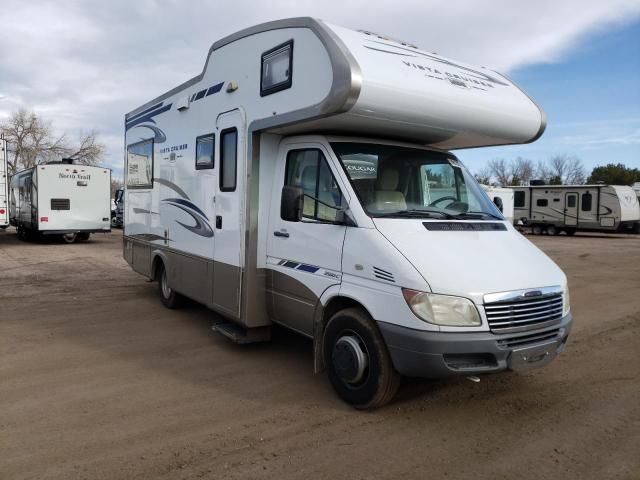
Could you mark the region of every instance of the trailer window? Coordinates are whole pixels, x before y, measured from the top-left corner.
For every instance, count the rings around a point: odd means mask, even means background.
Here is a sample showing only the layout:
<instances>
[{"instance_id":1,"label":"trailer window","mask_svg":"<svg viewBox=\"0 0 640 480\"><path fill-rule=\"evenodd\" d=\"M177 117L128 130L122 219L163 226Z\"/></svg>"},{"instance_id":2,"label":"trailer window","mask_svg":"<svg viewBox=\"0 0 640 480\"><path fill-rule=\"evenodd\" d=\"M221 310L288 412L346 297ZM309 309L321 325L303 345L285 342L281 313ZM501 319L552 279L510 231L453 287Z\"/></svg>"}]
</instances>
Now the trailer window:
<instances>
[{"instance_id":1,"label":"trailer window","mask_svg":"<svg viewBox=\"0 0 640 480\"><path fill-rule=\"evenodd\" d=\"M195 164L196 170L210 169L214 169L214 148L215 138L214 134L208 134L196 138L196 162Z\"/></svg>"},{"instance_id":2,"label":"trailer window","mask_svg":"<svg viewBox=\"0 0 640 480\"><path fill-rule=\"evenodd\" d=\"M153 169L154 157L153 153L154 141L150 139L127 146L127 153L126 180L128 188L137 189L147 189L153 187Z\"/></svg>"},{"instance_id":3,"label":"trailer window","mask_svg":"<svg viewBox=\"0 0 640 480\"><path fill-rule=\"evenodd\" d=\"M302 150L293 150L288 153L285 178L285 185L301 187L304 192L303 217L326 222L336 222L338 210L342 204L342 194L329 168L322 152L316 149L306 149Z\"/></svg>"},{"instance_id":4,"label":"trailer window","mask_svg":"<svg viewBox=\"0 0 640 480\"><path fill-rule=\"evenodd\" d=\"M235 191L236 187L237 157L237 129L231 128L222 131L220 139L220 190L226 192Z\"/></svg>"},{"instance_id":5,"label":"trailer window","mask_svg":"<svg viewBox=\"0 0 640 480\"><path fill-rule=\"evenodd\" d=\"M582 195L581 202L581 207L582 211L586 212L591 211L592 207L592 194L588 192L587 192Z\"/></svg>"},{"instance_id":6,"label":"trailer window","mask_svg":"<svg viewBox=\"0 0 640 480\"><path fill-rule=\"evenodd\" d=\"M260 92L261 96L266 96L279 91L290 88L292 84L292 68L293 46L293 39L275 47L263 53L261 59L261 87Z\"/></svg>"},{"instance_id":7,"label":"trailer window","mask_svg":"<svg viewBox=\"0 0 640 480\"><path fill-rule=\"evenodd\" d=\"M523 191L516 191L514 194L514 207L516 208L520 208L525 206L525 192Z\"/></svg>"},{"instance_id":8,"label":"trailer window","mask_svg":"<svg viewBox=\"0 0 640 480\"><path fill-rule=\"evenodd\" d=\"M572 208L576 207L576 196L574 195L569 195L567 198L567 207Z\"/></svg>"},{"instance_id":9,"label":"trailer window","mask_svg":"<svg viewBox=\"0 0 640 480\"><path fill-rule=\"evenodd\" d=\"M539 207L544 207L548 206L548 200L546 199L539 199L536 201L536 205Z\"/></svg>"}]
</instances>

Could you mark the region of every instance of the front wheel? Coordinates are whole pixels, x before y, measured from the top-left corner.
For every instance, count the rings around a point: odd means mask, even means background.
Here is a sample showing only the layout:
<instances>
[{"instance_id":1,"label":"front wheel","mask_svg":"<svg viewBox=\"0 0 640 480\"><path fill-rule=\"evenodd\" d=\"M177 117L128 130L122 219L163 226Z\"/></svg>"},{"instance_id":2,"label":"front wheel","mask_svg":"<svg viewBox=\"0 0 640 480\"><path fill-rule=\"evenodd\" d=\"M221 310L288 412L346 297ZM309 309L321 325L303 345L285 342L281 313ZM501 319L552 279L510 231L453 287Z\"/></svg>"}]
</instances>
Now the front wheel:
<instances>
[{"instance_id":1,"label":"front wheel","mask_svg":"<svg viewBox=\"0 0 640 480\"><path fill-rule=\"evenodd\" d=\"M168 277L166 269L162 263L159 267L158 275L160 291L161 300L164 306L170 309L174 309L178 308L182 305L184 297L178 293L173 290L169 285L168 281Z\"/></svg>"},{"instance_id":2,"label":"front wheel","mask_svg":"<svg viewBox=\"0 0 640 480\"><path fill-rule=\"evenodd\" d=\"M370 409L382 406L392 400L399 386L400 376L394 369L384 341L373 320L360 309L352 308L337 312L329 321L324 333L323 352L329 378L335 390L342 399L359 409Z\"/></svg>"},{"instance_id":3,"label":"front wheel","mask_svg":"<svg viewBox=\"0 0 640 480\"><path fill-rule=\"evenodd\" d=\"M72 244L75 242L77 238L77 234L75 233L68 233L63 235L62 236L63 241L68 244Z\"/></svg>"}]
</instances>

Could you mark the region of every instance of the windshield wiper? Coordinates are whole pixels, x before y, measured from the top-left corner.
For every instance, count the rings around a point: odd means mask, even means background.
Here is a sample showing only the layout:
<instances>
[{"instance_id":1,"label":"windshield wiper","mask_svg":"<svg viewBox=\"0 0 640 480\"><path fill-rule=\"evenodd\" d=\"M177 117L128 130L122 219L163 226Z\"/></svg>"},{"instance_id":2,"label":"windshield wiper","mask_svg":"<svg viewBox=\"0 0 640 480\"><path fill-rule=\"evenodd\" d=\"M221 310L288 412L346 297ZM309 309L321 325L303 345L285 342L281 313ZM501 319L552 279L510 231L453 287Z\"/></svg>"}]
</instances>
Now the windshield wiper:
<instances>
[{"instance_id":1,"label":"windshield wiper","mask_svg":"<svg viewBox=\"0 0 640 480\"><path fill-rule=\"evenodd\" d=\"M455 215L455 218L464 219L475 219L492 218L497 220L504 221L504 219L496 215L486 212L475 212L465 212Z\"/></svg>"},{"instance_id":2,"label":"windshield wiper","mask_svg":"<svg viewBox=\"0 0 640 480\"><path fill-rule=\"evenodd\" d=\"M394 217L403 218L434 218L453 219L457 217L442 211L434 210L429 210L411 209L409 210L405 210L380 214L375 215L376 218Z\"/></svg>"}]
</instances>

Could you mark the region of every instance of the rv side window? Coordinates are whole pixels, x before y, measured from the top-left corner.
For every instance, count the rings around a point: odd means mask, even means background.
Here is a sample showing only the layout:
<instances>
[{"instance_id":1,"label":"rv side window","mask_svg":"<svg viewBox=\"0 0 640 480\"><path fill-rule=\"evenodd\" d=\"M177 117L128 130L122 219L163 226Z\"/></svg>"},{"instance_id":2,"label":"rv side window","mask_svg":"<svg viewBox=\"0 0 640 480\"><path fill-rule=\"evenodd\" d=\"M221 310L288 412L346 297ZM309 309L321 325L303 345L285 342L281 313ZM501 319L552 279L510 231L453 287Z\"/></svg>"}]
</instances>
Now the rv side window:
<instances>
[{"instance_id":1,"label":"rv side window","mask_svg":"<svg viewBox=\"0 0 640 480\"><path fill-rule=\"evenodd\" d=\"M536 201L536 205L540 207L544 207L548 206L548 200L546 199L539 199Z\"/></svg>"},{"instance_id":2,"label":"rv side window","mask_svg":"<svg viewBox=\"0 0 640 480\"><path fill-rule=\"evenodd\" d=\"M150 139L127 146L127 154L126 177L127 187L133 189L147 189L153 187L153 165L154 161L153 154L154 140Z\"/></svg>"},{"instance_id":3,"label":"rv side window","mask_svg":"<svg viewBox=\"0 0 640 480\"><path fill-rule=\"evenodd\" d=\"M236 187L237 155L237 130L234 128L222 130L220 141L220 190L226 192L235 191Z\"/></svg>"},{"instance_id":4,"label":"rv side window","mask_svg":"<svg viewBox=\"0 0 640 480\"><path fill-rule=\"evenodd\" d=\"M275 47L263 53L261 57L261 87L260 92L261 96L266 96L279 91L290 88L292 84L292 77L293 39Z\"/></svg>"},{"instance_id":5,"label":"rv side window","mask_svg":"<svg viewBox=\"0 0 640 480\"><path fill-rule=\"evenodd\" d=\"M591 211L592 207L592 197L591 193L587 192L582 195L581 202L581 207L582 211L586 212Z\"/></svg>"},{"instance_id":6,"label":"rv side window","mask_svg":"<svg viewBox=\"0 0 640 480\"><path fill-rule=\"evenodd\" d=\"M525 192L521 191L516 191L514 194L514 206L515 208L524 207L525 205Z\"/></svg>"},{"instance_id":7,"label":"rv side window","mask_svg":"<svg viewBox=\"0 0 640 480\"><path fill-rule=\"evenodd\" d=\"M196 138L196 162L195 164L196 170L209 169L214 169L214 148L215 138L214 134L208 134Z\"/></svg>"},{"instance_id":8,"label":"rv side window","mask_svg":"<svg viewBox=\"0 0 640 480\"><path fill-rule=\"evenodd\" d=\"M286 166L285 185L301 187L304 192L303 217L320 221L336 223L337 219L338 208L342 205L342 196L339 188L329 168L322 152L316 149L307 149L303 150L293 150L288 153Z\"/></svg>"}]
</instances>

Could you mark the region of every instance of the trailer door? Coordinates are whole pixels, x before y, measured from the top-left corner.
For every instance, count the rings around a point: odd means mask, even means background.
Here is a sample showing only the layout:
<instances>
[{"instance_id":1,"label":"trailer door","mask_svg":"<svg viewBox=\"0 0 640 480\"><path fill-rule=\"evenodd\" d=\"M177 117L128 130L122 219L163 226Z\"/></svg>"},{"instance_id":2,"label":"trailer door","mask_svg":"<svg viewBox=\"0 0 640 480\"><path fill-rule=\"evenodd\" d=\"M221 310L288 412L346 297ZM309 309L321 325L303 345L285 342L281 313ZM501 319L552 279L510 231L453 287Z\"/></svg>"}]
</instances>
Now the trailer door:
<instances>
[{"instance_id":1,"label":"trailer door","mask_svg":"<svg viewBox=\"0 0 640 480\"><path fill-rule=\"evenodd\" d=\"M241 275L244 263L245 224L244 220L246 187L246 133L244 113L238 109L218 115L216 126L216 146L219 160L218 179L216 183L215 212L214 282L213 303L232 317L239 318L240 311Z\"/></svg>"},{"instance_id":2,"label":"trailer door","mask_svg":"<svg viewBox=\"0 0 640 480\"><path fill-rule=\"evenodd\" d=\"M578 194L575 192L569 192L565 194L564 222L568 226L574 226L578 224Z\"/></svg>"}]
</instances>

